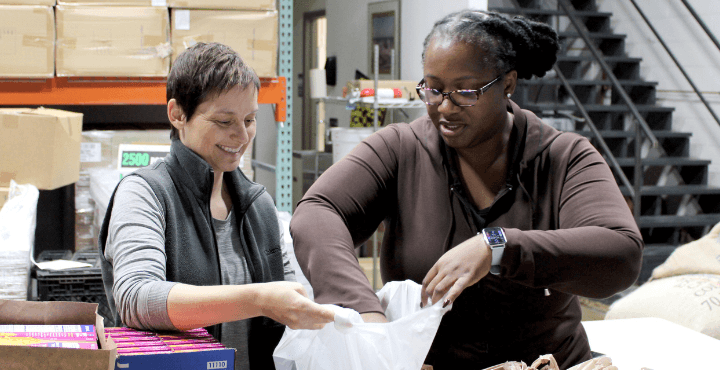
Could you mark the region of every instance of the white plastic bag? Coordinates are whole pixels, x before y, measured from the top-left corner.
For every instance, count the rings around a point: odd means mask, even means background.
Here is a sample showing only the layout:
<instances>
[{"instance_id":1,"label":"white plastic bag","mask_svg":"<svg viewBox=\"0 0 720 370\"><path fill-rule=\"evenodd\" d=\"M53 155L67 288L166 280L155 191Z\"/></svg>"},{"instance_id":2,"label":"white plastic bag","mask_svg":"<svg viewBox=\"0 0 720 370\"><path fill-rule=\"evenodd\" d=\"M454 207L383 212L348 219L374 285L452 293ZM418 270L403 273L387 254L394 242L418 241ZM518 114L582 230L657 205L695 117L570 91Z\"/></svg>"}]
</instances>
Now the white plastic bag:
<instances>
[{"instance_id":1,"label":"white plastic bag","mask_svg":"<svg viewBox=\"0 0 720 370\"><path fill-rule=\"evenodd\" d=\"M29 275L31 264L31 256L33 252L35 230L36 224L37 205L39 194L38 189L32 185L18 185L11 179L10 190L8 200L0 210L0 299L26 300L28 292Z\"/></svg>"},{"instance_id":2,"label":"white plastic bag","mask_svg":"<svg viewBox=\"0 0 720 370\"><path fill-rule=\"evenodd\" d=\"M314 292L312 287L302 271L297 260L294 250L293 240L292 239L289 228L292 216L287 211L277 211L277 215L282 229L283 236L284 250L287 254L290 264L294 270L296 281L301 284L308 294L310 299L314 299Z\"/></svg>"},{"instance_id":3,"label":"white plastic bag","mask_svg":"<svg viewBox=\"0 0 720 370\"><path fill-rule=\"evenodd\" d=\"M420 369L427 355L443 316L453 305L442 308L442 300L434 305L420 309L421 286L413 281L407 280L400 282L389 282L377 293L389 323L364 323L357 311L332 305L327 305L335 310L335 322L327 324L322 330L294 330L287 328L273 355L277 370L362 370L366 369L381 370Z\"/></svg>"}]
</instances>

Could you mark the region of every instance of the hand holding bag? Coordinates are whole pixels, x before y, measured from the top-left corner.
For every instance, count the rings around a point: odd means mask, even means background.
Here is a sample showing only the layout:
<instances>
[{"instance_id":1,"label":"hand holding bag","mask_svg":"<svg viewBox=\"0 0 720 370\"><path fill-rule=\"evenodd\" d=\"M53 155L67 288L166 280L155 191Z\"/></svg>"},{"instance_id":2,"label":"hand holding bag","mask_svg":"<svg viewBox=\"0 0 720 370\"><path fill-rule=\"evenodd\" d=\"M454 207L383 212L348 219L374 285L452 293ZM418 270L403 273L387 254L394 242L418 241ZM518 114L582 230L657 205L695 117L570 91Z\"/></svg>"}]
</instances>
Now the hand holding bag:
<instances>
[{"instance_id":1,"label":"hand holding bag","mask_svg":"<svg viewBox=\"0 0 720 370\"><path fill-rule=\"evenodd\" d=\"M421 368L432 343L443 316L453 305L442 308L442 301L420 308L421 286L413 281L408 280L400 282L389 282L377 293L389 323L365 323L357 311L333 305L327 305L335 310L335 322L327 324L322 330L294 330L287 328L273 355L277 370L335 370L339 369L358 370L368 369L381 370L397 370L401 369L416 370Z\"/></svg>"}]
</instances>

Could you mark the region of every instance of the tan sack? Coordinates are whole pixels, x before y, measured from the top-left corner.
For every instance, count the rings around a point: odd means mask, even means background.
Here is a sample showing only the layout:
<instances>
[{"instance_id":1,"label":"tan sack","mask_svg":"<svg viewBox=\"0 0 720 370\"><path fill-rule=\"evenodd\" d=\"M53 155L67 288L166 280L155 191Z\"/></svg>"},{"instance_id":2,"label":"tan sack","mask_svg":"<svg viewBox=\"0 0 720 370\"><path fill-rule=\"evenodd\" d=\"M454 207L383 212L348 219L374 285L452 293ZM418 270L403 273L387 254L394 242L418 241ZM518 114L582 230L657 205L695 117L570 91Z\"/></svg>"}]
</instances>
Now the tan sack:
<instances>
[{"instance_id":1,"label":"tan sack","mask_svg":"<svg viewBox=\"0 0 720 370\"><path fill-rule=\"evenodd\" d=\"M604 320L652 317L660 318L670 321L720 340L720 275L700 274L690 274L664 278L647 282L628 295L613 303Z\"/></svg>"},{"instance_id":2,"label":"tan sack","mask_svg":"<svg viewBox=\"0 0 720 370\"><path fill-rule=\"evenodd\" d=\"M720 275L720 223L717 223L708 234L699 239L677 248L668 258L665 262L653 270L651 279L658 279L672 276L688 274L711 274Z\"/></svg>"}]
</instances>

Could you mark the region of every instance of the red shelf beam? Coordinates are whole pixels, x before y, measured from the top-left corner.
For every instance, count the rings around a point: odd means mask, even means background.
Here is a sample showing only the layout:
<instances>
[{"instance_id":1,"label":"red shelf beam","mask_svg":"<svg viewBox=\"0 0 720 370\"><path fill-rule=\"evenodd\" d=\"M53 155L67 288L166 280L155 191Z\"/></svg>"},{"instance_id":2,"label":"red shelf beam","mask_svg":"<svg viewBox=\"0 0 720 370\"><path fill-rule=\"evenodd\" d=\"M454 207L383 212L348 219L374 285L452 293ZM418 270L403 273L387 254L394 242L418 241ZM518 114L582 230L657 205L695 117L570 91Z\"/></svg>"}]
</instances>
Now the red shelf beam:
<instances>
[{"instance_id":1,"label":"red shelf beam","mask_svg":"<svg viewBox=\"0 0 720 370\"><path fill-rule=\"evenodd\" d=\"M56 77L56 78L33 80L0 80L0 106L77 105L166 105L166 80L162 78L104 78L100 77L84 78L78 78ZM257 99L260 104L276 104L275 121L284 122L287 116L286 91L286 77L277 77L275 78L261 78L261 89Z\"/></svg>"}]
</instances>

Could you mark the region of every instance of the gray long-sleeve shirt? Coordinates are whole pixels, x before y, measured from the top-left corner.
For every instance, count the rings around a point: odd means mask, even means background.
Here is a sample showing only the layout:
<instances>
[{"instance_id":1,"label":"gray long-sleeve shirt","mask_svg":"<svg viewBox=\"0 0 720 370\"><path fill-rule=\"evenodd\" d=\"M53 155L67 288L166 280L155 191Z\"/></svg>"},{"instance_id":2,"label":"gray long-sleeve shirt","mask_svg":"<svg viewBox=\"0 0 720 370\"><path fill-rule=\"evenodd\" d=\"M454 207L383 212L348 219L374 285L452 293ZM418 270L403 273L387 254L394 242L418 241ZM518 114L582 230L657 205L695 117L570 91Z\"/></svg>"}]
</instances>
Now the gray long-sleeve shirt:
<instances>
[{"instance_id":1,"label":"gray long-sleeve shirt","mask_svg":"<svg viewBox=\"0 0 720 370\"><path fill-rule=\"evenodd\" d=\"M139 177L132 176L123 180L117 190L109 227L105 258L113 264L114 274L113 292L120 315L127 326L147 330L176 330L167 313L167 299L169 292L176 283L166 281L165 264L165 217L161 204L146 181ZM234 217L232 209L226 220L213 220L217 240L221 274L223 285L237 285L252 283L247 267ZM247 322L243 320L223 324L221 342L228 347L237 349L236 368L247 368ZM281 232L285 281L295 281L295 274L290 262Z\"/></svg>"}]
</instances>

